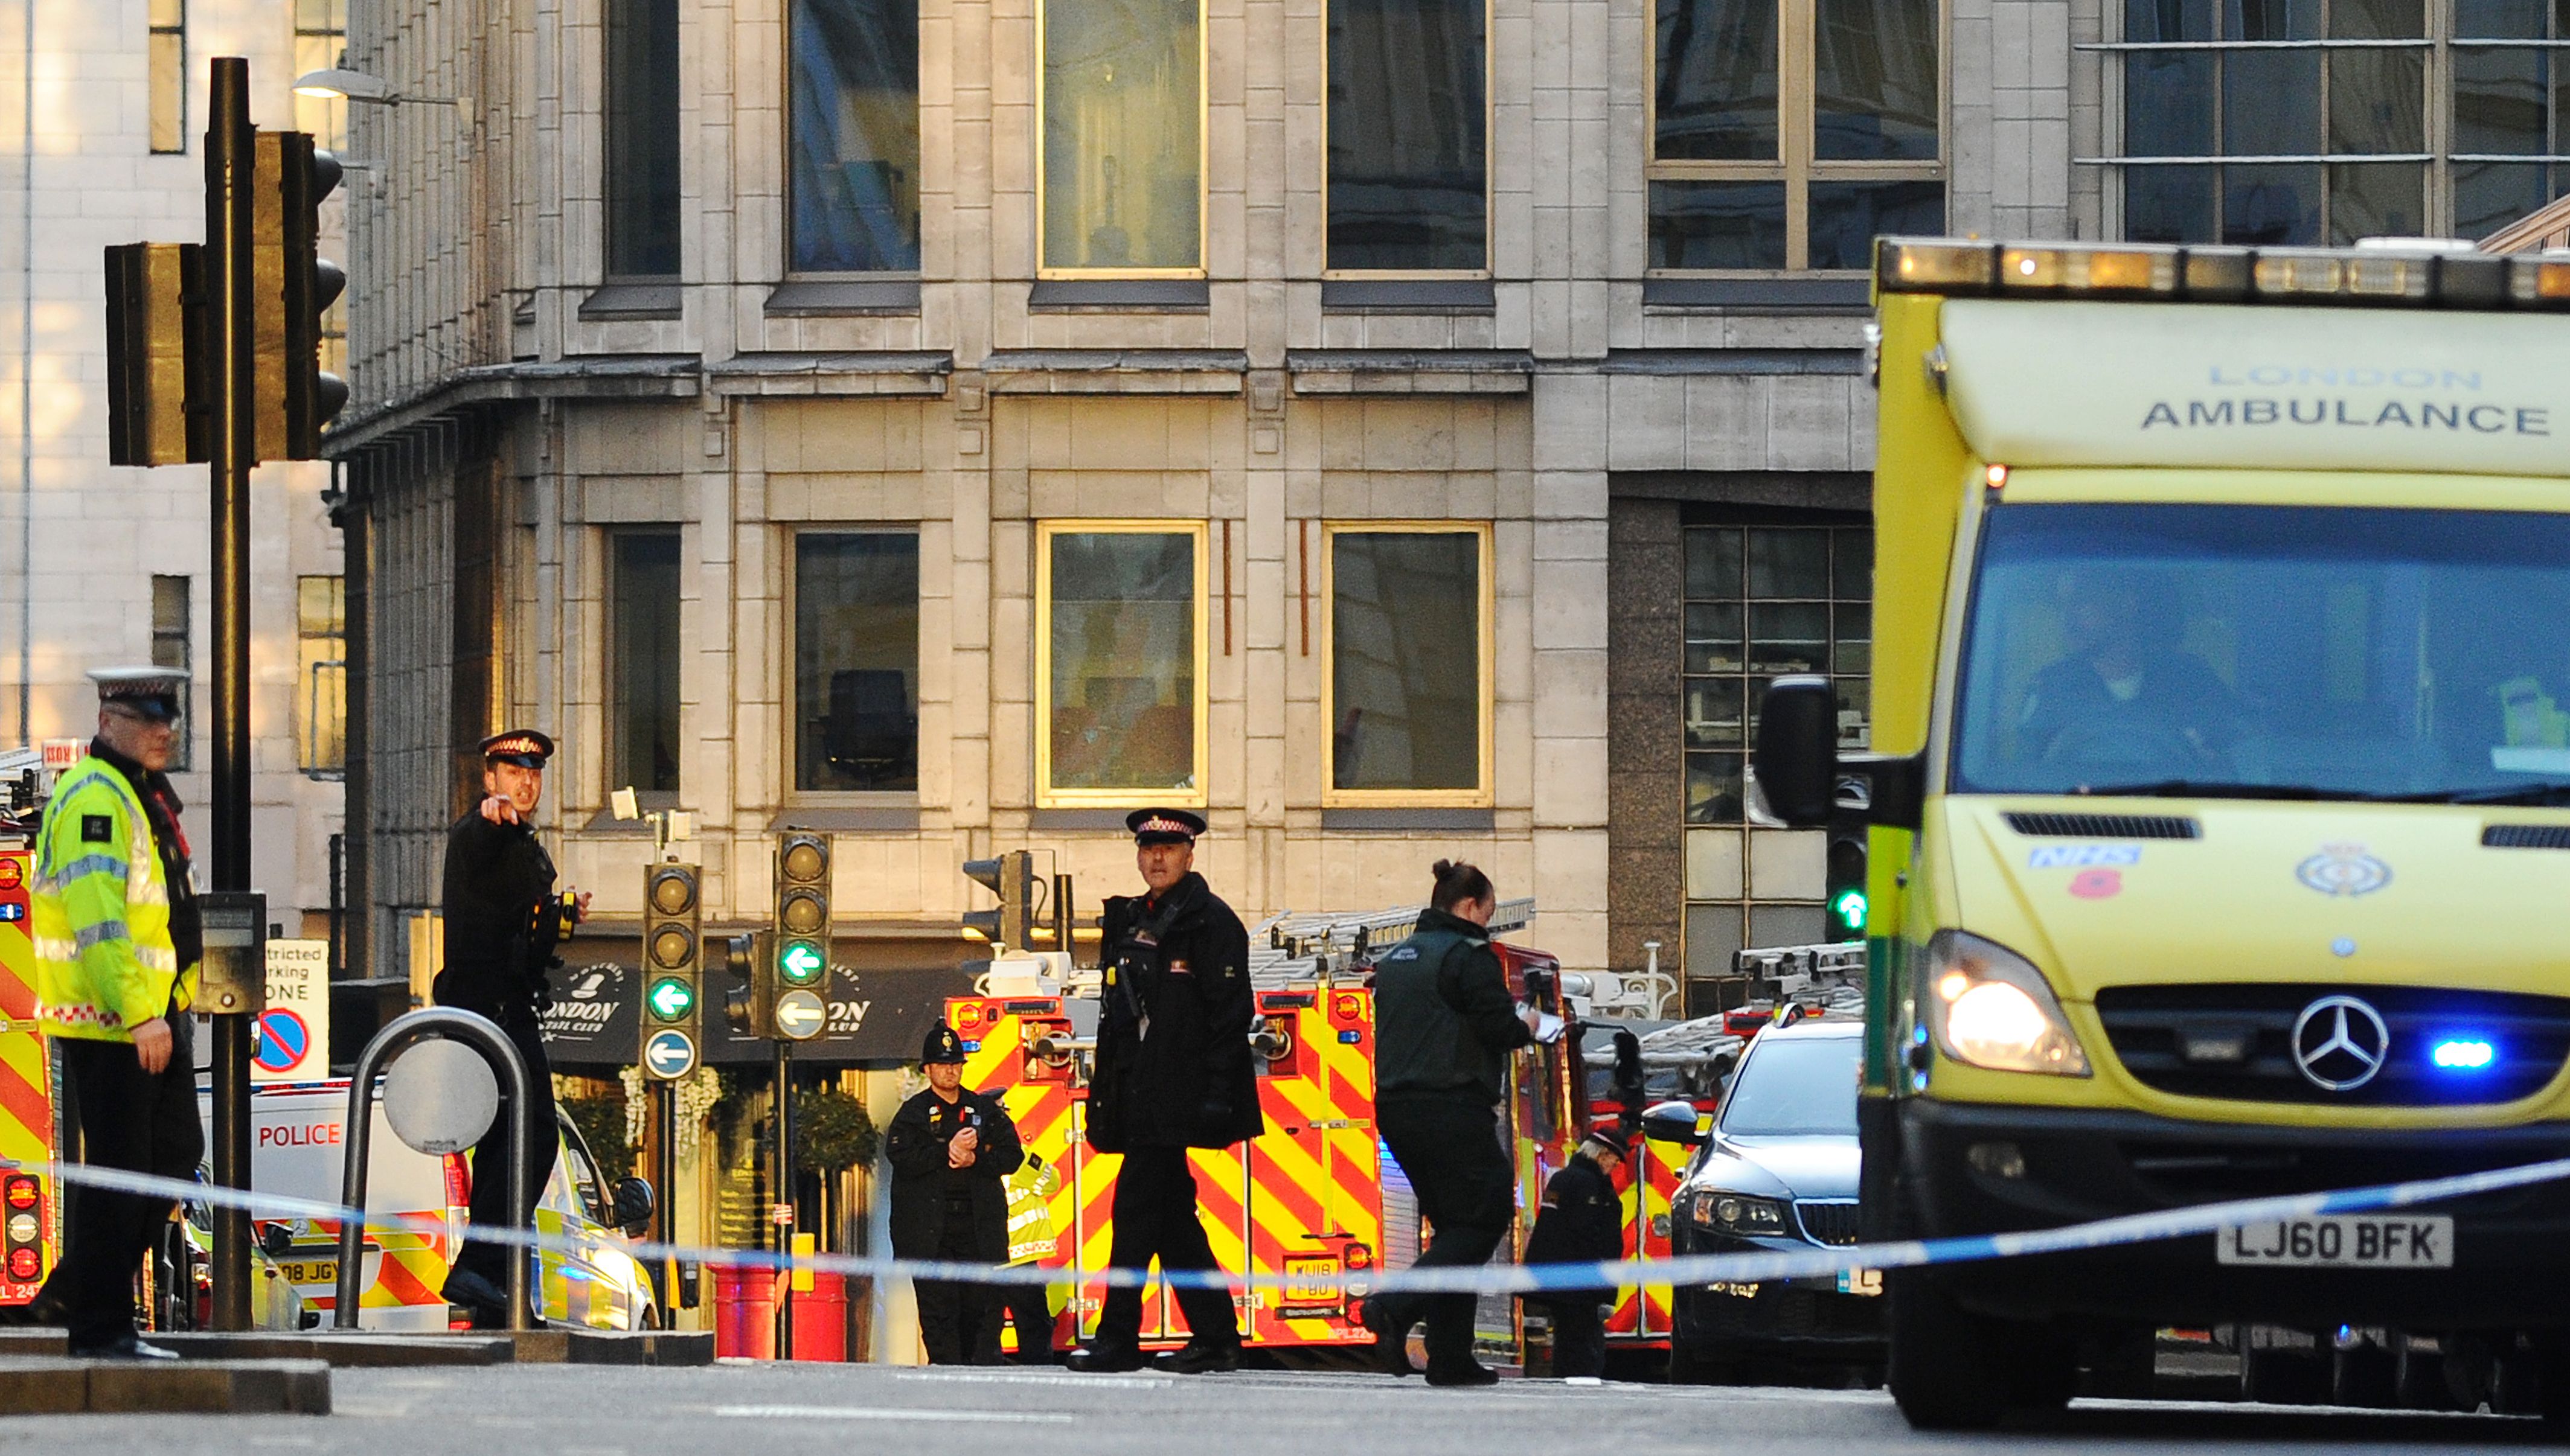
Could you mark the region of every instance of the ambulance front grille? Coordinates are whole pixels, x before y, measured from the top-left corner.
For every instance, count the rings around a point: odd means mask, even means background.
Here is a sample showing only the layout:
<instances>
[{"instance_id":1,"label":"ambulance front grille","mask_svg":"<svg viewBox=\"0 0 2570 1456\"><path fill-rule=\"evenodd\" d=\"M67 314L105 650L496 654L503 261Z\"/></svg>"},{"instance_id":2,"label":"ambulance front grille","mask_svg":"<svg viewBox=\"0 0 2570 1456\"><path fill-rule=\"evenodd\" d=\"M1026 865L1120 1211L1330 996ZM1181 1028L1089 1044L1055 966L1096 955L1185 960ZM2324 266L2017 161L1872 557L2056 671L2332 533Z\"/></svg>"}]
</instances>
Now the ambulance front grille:
<instances>
[{"instance_id":1,"label":"ambulance front grille","mask_svg":"<svg viewBox=\"0 0 2570 1456\"><path fill-rule=\"evenodd\" d=\"M2003 816L2011 829L2022 836L2057 838L2194 840L2202 837L2200 822L2183 816L2156 816L2055 812L2011 812Z\"/></svg>"}]
</instances>

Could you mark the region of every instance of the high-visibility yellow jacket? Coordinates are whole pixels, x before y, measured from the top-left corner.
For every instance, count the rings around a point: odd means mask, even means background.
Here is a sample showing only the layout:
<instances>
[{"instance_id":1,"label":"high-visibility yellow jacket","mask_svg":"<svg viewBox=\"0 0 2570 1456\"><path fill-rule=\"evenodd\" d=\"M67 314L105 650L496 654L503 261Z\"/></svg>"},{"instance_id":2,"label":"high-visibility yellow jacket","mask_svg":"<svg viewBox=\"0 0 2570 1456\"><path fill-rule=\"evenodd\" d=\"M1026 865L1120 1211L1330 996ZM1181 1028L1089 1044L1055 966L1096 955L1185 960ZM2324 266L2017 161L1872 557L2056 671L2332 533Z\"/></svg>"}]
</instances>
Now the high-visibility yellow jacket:
<instances>
[{"instance_id":1,"label":"high-visibility yellow jacket","mask_svg":"<svg viewBox=\"0 0 2570 1456\"><path fill-rule=\"evenodd\" d=\"M198 967L180 965L171 932L171 895L151 823L136 790L115 767L94 755L83 758L60 780L46 810L36 849L30 927L36 959L39 1022L47 1035L130 1042L134 1027L194 1002Z\"/></svg>"}]
</instances>

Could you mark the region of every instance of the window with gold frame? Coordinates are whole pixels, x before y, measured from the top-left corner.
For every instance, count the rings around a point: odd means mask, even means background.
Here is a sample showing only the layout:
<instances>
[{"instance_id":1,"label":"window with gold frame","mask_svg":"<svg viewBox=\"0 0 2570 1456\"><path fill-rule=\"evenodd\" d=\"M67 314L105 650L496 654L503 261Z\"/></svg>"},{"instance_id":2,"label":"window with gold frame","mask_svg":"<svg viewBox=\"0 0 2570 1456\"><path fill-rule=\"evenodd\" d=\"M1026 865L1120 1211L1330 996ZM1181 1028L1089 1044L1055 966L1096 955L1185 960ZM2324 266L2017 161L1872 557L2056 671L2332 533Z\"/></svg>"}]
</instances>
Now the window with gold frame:
<instances>
[{"instance_id":1,"label":"window with gold frame","mask_svg":"<svg viewBox=\"0 0 2570 1456\"><path fill-rule=\"evenodd\" d=\"M1039 276L1046 277L1205 277L1206 68L1203 0L1038 0L1037 108L1041 140L1038 182Z\"/></svg>"},{"instance_id":2,"label":"window with gold frame","mask_svg":"<svg viewBox=\"0 0 2570 1456\"><path fill-rule=\"evenodd\" d=\"M1649 125L1647 265L1653 273L1830 271L1868 268L1875 234L1942 232L1945 217L1944 17L1941 0L1655 0Z\"/></svg>"},{"instance_id":3,"label":"window with gold frame","mask_svg":"<svg viewBox=\"0 0 2570 1456\"><path fill-rule=\"evenodd\" d=\"M1489 523L1437 522L1355 522L1325 526L1323 718L1327 728L1324 806L1489 807L1493 802L1495 643L1494 538Z\"/></svg>"},{"instance_id":4,"label":"window with gold frame","mask_svg":"<svg viewBox=\"0 0 2570 1456\"><path fill-rule=\"evenodd\" d=\"M1038 805L1045 807L1200 807L1206 804L1208 534L1204 521L1118 521L1040 522L1036 542L1036 753Z\"/></svg>"}]
</instances>

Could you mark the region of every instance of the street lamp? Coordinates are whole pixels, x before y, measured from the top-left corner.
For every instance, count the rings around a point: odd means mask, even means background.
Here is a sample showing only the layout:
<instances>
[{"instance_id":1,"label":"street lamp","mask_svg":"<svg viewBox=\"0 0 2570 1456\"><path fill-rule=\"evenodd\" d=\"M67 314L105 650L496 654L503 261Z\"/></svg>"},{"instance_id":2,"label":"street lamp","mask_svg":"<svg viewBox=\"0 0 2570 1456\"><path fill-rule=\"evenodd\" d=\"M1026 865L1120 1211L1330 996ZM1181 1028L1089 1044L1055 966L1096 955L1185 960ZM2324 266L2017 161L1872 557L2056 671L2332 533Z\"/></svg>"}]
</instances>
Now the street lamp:
<instances>
[{"instance_id":1,"label":"street lamp","mask_svg":"<svg viewBox=\"0 0 2570 1456\"><path fill-rule=\"evenodd\" d=\"M292 89L296 95L391 107L422 104L454 106L468 128L476 123L478 108L473 98L405 95L394 90L388 82L366 73L342 68L333 68L304 73L294 81Z\"/></svg>"}]
</instances>

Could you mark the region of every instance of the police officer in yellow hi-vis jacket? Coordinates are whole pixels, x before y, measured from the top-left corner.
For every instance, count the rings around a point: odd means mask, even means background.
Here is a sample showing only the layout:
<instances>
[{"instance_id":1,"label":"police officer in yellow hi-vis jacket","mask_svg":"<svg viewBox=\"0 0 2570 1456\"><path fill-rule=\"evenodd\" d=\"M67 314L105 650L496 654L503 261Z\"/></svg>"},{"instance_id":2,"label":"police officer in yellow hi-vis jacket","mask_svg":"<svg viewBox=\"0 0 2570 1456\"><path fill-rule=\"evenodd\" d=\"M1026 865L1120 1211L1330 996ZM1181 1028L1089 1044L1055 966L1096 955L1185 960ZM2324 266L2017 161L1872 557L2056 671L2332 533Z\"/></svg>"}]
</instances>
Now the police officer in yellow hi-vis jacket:
<instances>
[{"instance_id":1,"label":"police officer in yellow hi-vis jacket","mask_svg":"<svg viewBox=\"0 0 2570 1456\"><path fill-rule=\"evenodd\" d=\"M164 667L93 670L100 699L99 728L88 754L59 780L46 810L36 848L31 919L42 1031L57 1044L88 1164L182 1180L194 1176L203 1154L187 1009L195 998L202 939L178 798L165 772L173 754L187 675ZM77 1356L174 1360L176 1354L140 1339L134 1320L134 1274L174 1208L169 1198L82 1187L71 1201L66 1255L47 1287L65 1308L70 1351Z\"/></svg>"}]
</instances>

